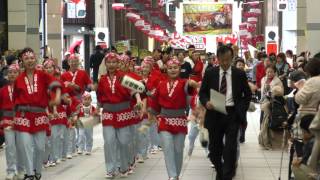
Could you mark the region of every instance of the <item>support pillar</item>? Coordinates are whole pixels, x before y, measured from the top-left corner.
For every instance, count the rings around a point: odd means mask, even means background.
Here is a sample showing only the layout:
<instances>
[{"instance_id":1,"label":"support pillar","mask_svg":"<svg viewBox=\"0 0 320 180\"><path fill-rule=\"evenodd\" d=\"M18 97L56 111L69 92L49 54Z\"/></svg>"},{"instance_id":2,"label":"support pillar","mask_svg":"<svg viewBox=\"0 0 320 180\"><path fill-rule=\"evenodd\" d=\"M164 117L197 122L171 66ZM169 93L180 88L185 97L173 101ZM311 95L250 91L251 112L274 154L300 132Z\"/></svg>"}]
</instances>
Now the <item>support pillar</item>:
<instances>
[{"instance_id":1,"label":"support pillar","mask_svg":"<svg viewBox=\"0 0 320 180\"><path fill-rule=\"evenodd\" d=\"M26 4L24 1L18 0L8 0L8 49L17 50L26 47L26 36L27 38L26 31Z\"/></svg>"},{"instance_id":2,"label":"support pillar","mask_svg":"<svg viewBox=\"0 0 320 180\"><path fill-rule=\"evenodd\" d=\"M8 49L16 50L21 49L28 46L34 50L38 55L40 50L39 27L39 0L9 0L8 3Z\"/></svg>"},{"instance_id":3,"label":"support pillar","mask_svg":"<svg viewBox=\"0 0 320 180\"><path fill-rule=\"evenodd\" d=\"M318 0L306 0L307 9L306 10L306 41L307 47L306 45L307 50L311 52L312 56L313 55L317 53L320 52L319 42L320 32L320 22L319 13L320 1Z\"/></svg>"},{"instance_id":4,"label":"support pillar","mask_svg":"<svg viewBox=\"0 0 320 180\"><path fill-rule=\"evenodd\" d=\"M306 5L306 0L298 0L297 3L297 54L299 54L304 51L307 50L306 45L306 10L307 12Z\"/></svg>"},{"instance_id":5,"label":"support pillar","mask_svg":"<svg viewBox=\"0 0 320 180\"><path fill-rule=\"evenodd\" d=\"M47 2L47 6L51 8L47 8L47 40L48 40L47 44L50 50L49 54L46 55L50 57L58 58L58 64L61 64L63 56L63 21L61 9L62 4L61 0L57 0L51 1L53 0L48 0Z\"/></svg>"}]
</instances>

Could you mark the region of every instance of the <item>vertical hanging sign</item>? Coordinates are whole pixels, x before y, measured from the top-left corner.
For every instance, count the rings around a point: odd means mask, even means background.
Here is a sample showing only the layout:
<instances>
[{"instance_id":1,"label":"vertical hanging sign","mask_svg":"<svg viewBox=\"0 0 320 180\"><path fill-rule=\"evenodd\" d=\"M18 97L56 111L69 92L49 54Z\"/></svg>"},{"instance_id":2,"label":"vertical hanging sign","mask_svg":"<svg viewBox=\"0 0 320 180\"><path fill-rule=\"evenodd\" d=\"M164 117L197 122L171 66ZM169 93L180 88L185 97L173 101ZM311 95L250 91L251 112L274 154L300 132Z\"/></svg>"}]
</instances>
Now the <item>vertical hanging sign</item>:
<instances>
[{"instance_id":1,"label":"vertical hanging sign","mask_svg":"<svg viewBox=\"0 0 320 180\"><path fill-rule=\"evenodd\" d=\"M265 40L266 46L265 44L267 54L273 53L277 54L278 53L279 45L279 39L278 26L266 26L265 33Z\"/></svg>"}]
</instances>

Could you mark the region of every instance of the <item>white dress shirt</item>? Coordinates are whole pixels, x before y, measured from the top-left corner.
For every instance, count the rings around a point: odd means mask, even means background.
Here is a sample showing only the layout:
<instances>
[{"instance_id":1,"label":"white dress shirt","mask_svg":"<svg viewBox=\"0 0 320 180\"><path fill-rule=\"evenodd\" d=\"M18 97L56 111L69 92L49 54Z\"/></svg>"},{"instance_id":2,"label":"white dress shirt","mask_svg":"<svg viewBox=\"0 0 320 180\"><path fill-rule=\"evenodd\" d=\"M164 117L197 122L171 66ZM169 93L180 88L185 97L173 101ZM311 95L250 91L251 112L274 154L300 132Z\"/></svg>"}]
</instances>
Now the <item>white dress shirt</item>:
<instances>
[{"instance_id":1,"label":"white dress shirt","mask_svg":"<svg viewBox=\"0 0 320 180\"><path fill-rule=\"evenodd\" d=\"M194 68L195 64L192 59L188 56L184 58L184 61L190 63L192 70Z\"/></svg>"},{"instance_id":2,"label":"white dress shirt","mask_svg":"<svg viewBox=\"0 0 320 180\"><path fill-rule=\"evenodd\" d=\"M226 106L234 106L233 96L232 89L232 78L231 78L232 76L231 65L228 70L225 72L227 72L226 75L227 86L226 97ZM219 76L220 76L219 79L219 87L220 89L222 78L223 76L225 71L220 67Z\"/></svg>"}]
</instances>

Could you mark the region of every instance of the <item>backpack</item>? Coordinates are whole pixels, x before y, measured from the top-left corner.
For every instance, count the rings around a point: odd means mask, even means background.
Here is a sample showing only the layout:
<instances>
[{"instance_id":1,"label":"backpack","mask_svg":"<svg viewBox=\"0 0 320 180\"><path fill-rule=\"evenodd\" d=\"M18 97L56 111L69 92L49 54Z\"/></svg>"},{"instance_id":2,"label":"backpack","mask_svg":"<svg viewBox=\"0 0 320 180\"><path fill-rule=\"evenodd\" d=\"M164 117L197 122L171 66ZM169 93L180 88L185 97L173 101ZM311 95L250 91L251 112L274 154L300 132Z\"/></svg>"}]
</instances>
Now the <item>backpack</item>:
<instances>
[{"instance_id":1,"label":"backpack","mask_svg":"<svg viewBox=\"0 0 320 180\"><path fill-rule=\"evenodd\" d=\"M271 113L269 117L269 128L273 130L278 130L282 129L282 126L283 122L287 121L288 115L288 114L285 108L285 101L283 97L275 97L271 99L271 104L270 109L271 107Z\"/></svg>"}]
</instances>

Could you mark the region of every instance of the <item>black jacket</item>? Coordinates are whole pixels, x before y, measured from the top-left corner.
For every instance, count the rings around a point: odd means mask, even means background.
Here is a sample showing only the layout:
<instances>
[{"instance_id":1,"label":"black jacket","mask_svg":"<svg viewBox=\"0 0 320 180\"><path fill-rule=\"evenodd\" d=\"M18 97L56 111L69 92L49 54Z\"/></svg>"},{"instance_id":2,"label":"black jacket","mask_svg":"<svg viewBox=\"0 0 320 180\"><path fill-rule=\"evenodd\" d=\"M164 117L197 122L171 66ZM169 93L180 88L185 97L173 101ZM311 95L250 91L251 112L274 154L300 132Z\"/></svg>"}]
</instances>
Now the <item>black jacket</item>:
<instances>
[{"instance_id":1,"label":"black jacket","mask_svg":"<svg viewBox=\"0 0 320 180\"><path fill-rule=\"evenodd\" d=\"M237 114L237 120L241 123L245 123L247 110L248 110L252 94L248 84L247 78L245 72L242 71L233 67L232 66L231 72L232 70L232 91L233 99L235 106L235 110ZM211 68L208 68L204 76L201 87L199 93L200 102L204 107L210 99L210 89L215 89L213 90L219 91L219 85L220 87L219 80L219 67L215 67ZM205 117L205 126L208 130L213 126L219 112L212 110L207 110Z\"/></svg>"},{"instance_id":2,"label":"black jacket","mask_svg":"<svg viewBox=\"0 0 320 180\"><path fill-rule=\"evenodd\" d=\"M189 78L191 73L192 73L192 69L190 63L188 62L183 62L185 63L181 65L180 78L188 79Z\"/></svg>"},{"instance_id":3,"label":"black jacket","mask_svg":"<svg viewBox=\"0 0 320 180\"><path fill-rule=\"evenodd\" d=\"M101 63L104 58L104 54L98 51L99 52L95 52L97 53L91 55L90 58L90 68L94 68L98 69Z\"/></svg>"}]
</instances>

